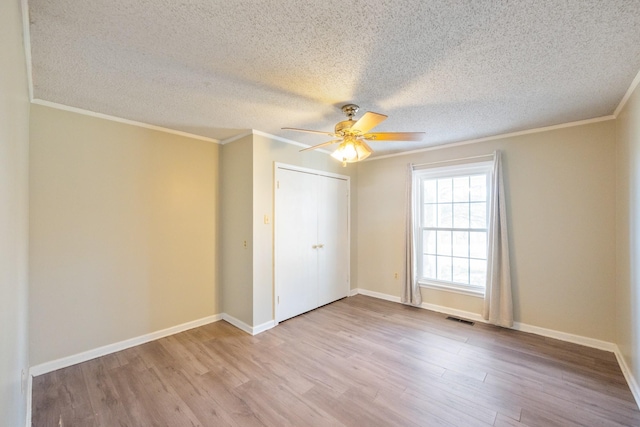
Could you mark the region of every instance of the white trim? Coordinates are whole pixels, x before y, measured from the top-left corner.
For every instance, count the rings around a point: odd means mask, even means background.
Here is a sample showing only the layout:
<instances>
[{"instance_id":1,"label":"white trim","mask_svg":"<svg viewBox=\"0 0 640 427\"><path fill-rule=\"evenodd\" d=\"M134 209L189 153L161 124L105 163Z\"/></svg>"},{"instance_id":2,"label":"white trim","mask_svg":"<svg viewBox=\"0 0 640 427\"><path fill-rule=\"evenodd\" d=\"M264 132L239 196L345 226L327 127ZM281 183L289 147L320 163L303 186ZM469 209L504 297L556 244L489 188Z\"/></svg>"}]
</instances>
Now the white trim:
<instances>
[{"instance_id":1,"label":"white trim","mask_svg":"<svg viewBox=\"0 0 640 427\"><path fill-rule=\"evenodd\" d=\"M371 157L362 161L364 162L379 160L387 158L396 157L430 151L483 142L519 136L530 134L550 131L570 127L580 126L605 121L617 119L615 115L609 115L595 118L543 127L497 135L462 141L449 143L444 143L429 147L409 151L405 151L391 154Z\"/></svg>"},{"instance_id":2,"label":"white trim","mask_svg":"<svg viewBox=\"0 0 640 427\"><path fill-rule=\"evenodd\" d=\"M623 374L632 393L638 406L640 407L640 387L638 383L631 370L627 364L625 359L617 345L615 345L614 353L619 364Z\"/></svg>"},{"instance_id":3,"label":"white trim","mask_svg":"<svg viewBox=\"0 0 640 427\"><path fill-rule=\"evenodd\" d=\"M282 137L271 134L255 129L251 129L250 131L234 136L228 138L220 141L220 144L223 145L230 143L250 135L256 135L264 137L289 144L301 147L307 148L311 146L303 143ZM323 151L328 152L324 150L318 150Z\"/></svg>"},{"instance_id":4,"label":"white trim","mask_svg":"<svg viewBox=\"0 0 640 427\"><path fill-rule=\"evenodd\" d=\"M252 327L252 335L256 335L265 331L271 329L276 326L276 324L275 320L270 320L259 325Z\"/></svg>"},{"instance_id":5,"label":"white trim","mask_svg":"<svg viewBox=\"0 0 640 427\"><path fill-rule=\"evenodd\" d=\"M253 135L253 130L249 130L249 131L230 137L219 141L220 146L221 145L225 145L245 137L248 136Z\"/></svg>"},{"instance_id":6,"label":"white trim","mask_svg":"<svg viewBox=\"0 0 640 427\"><path fill-rule=\"evenodd\" d=\"M467 159L482 158L489 156L482 156L476 156L469 158L457 159L453 159L441 162L435 162L431 163L414 165L412 169L414 177L421 177L425 176L429 178L453 177L460 176L478 174L482 173L486 174L490 174L495 160L475 161L466 161ZM440 163L455 163L451 165L435 165ZM460 161L465 161L464 163L456 163Z\"/></svg>"},{"instance_id":7,"label":"white trim","mask_svg":"<svg viewBox=\"0 0 640 427\"><path fill-rule=\"evenodd\" d=\"M619 104L615 110L613 115L616 119L620 113L635 90L640 83L640 70L636 75L628 89Z\"/></svg>"},{"instance_id":8,"label":"white trim","mask_svg":"<svg viewBox=\"0 0 640 427\"><path fill-rule=\"evenodd\" d=\"M344 180L350 183L350 176L325 171L321 170L303 167L284 163L278 162L273 162L277 172L277 168L293 171L300 172L328 177L340 179ZM274 189L276 188L274 184Z\"/></svg>"},{"instance_id":9,"label":"white trim","mask_svg":"<svg viewBox=\"0 0 640 427\"><path fill-rule=\"evenodd\" d=\"M479 314L462 310L455 309L448 307L422 302L421 308L440 313L453 316L464 319L470 320L475 322L484 323L488 322Z\"/></svg>"},{"instance_id":10,"label":"white trim","mask_svg":"<svg viewBox=\"0 0 640 427\"><path fill-rule=\"evenodd\" d=\"M28 373L27 383L27 387L26 400L27 398L26 406L26 410L25 427L32 427L32 397L33 377L30 369Z\"/></svg>"},{"instance_id":11,"label":"white trim","mask_svg":"<svg viewBox=\"0 0 640 427\"><path fill-rule=\"evenodd\" d=\"M512 329L551 338L557 339L563 341L610 352L614 352L616 345L613 343L583 336L545 328L526 324L519 322L514 322Z\"/></svg>"},{"instance_id":12,"label":"white trim","mask_svg":"<svg viewBox=\"0 0 640 427\"><path fill-rule=\"evenodd\" d=\"M271 139L283 142L305 148L310 147L310 145L302 143L289 139L270 134L265 132L253 129L252 132L255 135L262 136Z\"/></svg>"},{"instance_id":13,"label":"white trim","mask_svg":"<svg viewBox=\"0 0 640 427\"><path fill-rule=\"evenodd\" d=\"M308 148L313 145L303 143L282 137L274 135L258 130L253 129L252 132L253 134L261 136L286 143L304 148ZM332 152L321 148L314 151L320 152L331 155Z\"/></svg>"},{"instance_id":14,"label":"white trim","mask_svg":"<svg viewBox=\"0 0 640 427\"><path fill-rule=\"evenodd\" d=\"M253 336L270 329L276 326L277 324L274 319L263 323L259 325L253 327L238 319L226 313L222 313L222 319L233 326Z\"/></svg>"},{"instance_id":15,"label":"white trim","mask_svg":"<svg viewBox=\"0 0 640 427\"><path fill-rule=\"evenodd\" d=\"M219 142L222 145L224 145L235 141L250 135L256 135L278 141L297 146L305 148L311 147L311 145L302 143L282 137L281 137L261 131L259 130L254 129L235 136L230 137ZM331 152L323 149L319 149L315 150L326 154L331 154Z\"/></svg>"},{"instance_id":16,"label":"white trim","mask_svg":"<svg viewBox=\"0 0 640 427\"><path fill-rule=\"evenodd\" d=\"M357 288L352 290L352 295L360 294L392 302L401 303L401 298L387 294L377 292L361 288Z\"/></svg>"},{"instance_id":17,"label":"white trim","mask_svg":"<svg viewBox=\"0 0 640 427\"><path fill-rule=\"evenodd\" d=\"M359 291L360 290L356 288L354 289L350 289L349 295L348 295L349 297L353 296L358 295Z\"/></svg>"},{"instance_id":18,"label":"white trim","mask_svg":"<svg viewBox=\"0 0 640 427\"><path fill-rule=\"evenodd\" d=\"M487 158L491 157L491 160L487 160L486 163L491 163L495 161L496 151L493 152L493 153L481 155L466 157L455 159L451 159L439 161L431 162L416 164L412 164L413 171L434 168L434 165L450 163L456 163L453 166L482 163L476 159ZM470 160L476 160L473 162Z\"/></svg>"},{"instance_id":19,"label":"white trim","mask_svg":"<svg viewBox=\"0 0 640 427\"><path fill-rule=\"evenodd\" d=\"M31 50L30 31L29 11L28 0L21 0L22 23L23 29L23 45L25 57L25 62L28 86L29 100L33 102L34 96L32 62Z\"/></svg>"},{"instance_id":20,"label":"white trim","mask_svg":"<svg viewBox=\"0 0 640 427\"><path fill-rule=\"evenodd\" d=\"M606 351L615 352L616 345L612 343L592 338L544 328L526 324L519 322L515 322L512 329L520 331L560 340ZM447 307L423 302L420 308L426 309L483 323L487 323L485 319L479 314ZM399 303L401 298L364 289L357 289L358 293L364 295Z\"/></svg>"},{"instance_id":21,"label":"white trim","mask_svg":"<svg viewBox=\"0 0 640 427\"><path fill-rule=\"evenodd\" d=\"M421 288L431 289L435 290L455 293L473 297L482 298L485 296L484 289L480 289L474 288L470 286L464 285L458 285L454 283L433 281L420 281L419 279L418 283Z\"/></svg>"},{"instance_id":22,"label":"white trim","mask_svg":"<svg viewBox=\"0 0 640 427\"><path fill-rule=\"evenodd\" d=\"M217 314L192 321L147 334L100 347L80 353L33 366L29 370L30 376L37 376L93 359L155 340L191 329L215 322L223 319L222 315Z\"/></svg>"},{"instance_id":23,"label":"white trim","mask_svg":"<svg viewBox=\"0 0 640 427\"><path fill-rule=\"evenodd\" d=\"M131 120L91 111L80 108L70 106L40 99L31 99L33 104L45 106L57 109L76 113L102 119L121 123L153 130L176 135L185 137L219 144L219 140L203 136L154 125Z\"/></svg>"},{"instance_id":24,"label":"white trim","mask_svg":"<svg viewBox=\"0 0 640 427\"><path fill-rule=\"evenodd\" d=\"M461 310L459 310L443 306L423 302L419 308L421 308L436 312L450 315L479 322L486 323L486 321L478 314ZM397 303L401 303L401 298L394 296L365 289L359 288L352 290L356 292L352 295L359 294Z\"/></svg>"},{"instance_id":25,"label":"white trim","mask_svg":"<svg viewBox=\"0 0 640 427\"><path fill-rule=\"evenodd\" d=\"M253 328L247 324L240 320L226 313L222 313L222 320L223 320L235 327L251 335L255 335L253 333Z\"/></svg>"}]
</instances>

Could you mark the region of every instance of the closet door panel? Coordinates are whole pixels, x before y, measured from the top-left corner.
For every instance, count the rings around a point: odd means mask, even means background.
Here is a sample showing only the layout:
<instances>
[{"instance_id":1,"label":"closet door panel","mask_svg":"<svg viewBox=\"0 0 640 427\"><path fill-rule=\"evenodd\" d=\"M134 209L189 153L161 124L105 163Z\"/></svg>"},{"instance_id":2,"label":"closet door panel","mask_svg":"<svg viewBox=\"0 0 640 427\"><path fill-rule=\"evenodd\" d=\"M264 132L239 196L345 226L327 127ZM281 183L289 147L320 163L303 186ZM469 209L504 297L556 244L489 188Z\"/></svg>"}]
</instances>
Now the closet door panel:
<instances>
[{"instance_id":1,"label":"closet door panel","mask_svg":"<svg viewBox=\"0 0 640 427\"><path fill-rule=\"evenodd\" d=\"M323 176L318 176L318 241L319 245L318 252L318 306L330 303L348 295L349 287L349 257L348 196L348 181L341 179Z\"/></svg>"},{"instance_id":2,"label":"closet door panel","mask_svg":"<svg viewBox=\"0 0 640 427\"><path fill-rule=\"evenodd\" d=\"M277 321L282 321L315 308L318 304L317 267L317 235L318 210L317 205L317 180L315 175L280 169L278 175L279 186L276 190L276 251L275 255L277 290L276 305Z\"/></svg>"}]
</instances>

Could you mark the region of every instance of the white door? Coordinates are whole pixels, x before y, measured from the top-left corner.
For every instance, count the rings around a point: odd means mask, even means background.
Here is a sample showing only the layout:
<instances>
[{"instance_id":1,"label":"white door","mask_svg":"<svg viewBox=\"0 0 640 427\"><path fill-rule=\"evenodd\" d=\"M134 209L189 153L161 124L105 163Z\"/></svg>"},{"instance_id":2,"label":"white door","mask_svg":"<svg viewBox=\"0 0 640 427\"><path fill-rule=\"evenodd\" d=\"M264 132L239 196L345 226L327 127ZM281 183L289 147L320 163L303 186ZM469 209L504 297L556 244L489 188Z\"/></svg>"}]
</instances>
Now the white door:
<instances>
[{"instance_id":1,"label":"white door","mask_svg":"<svg viewBox=\"0 0 640 427\"><path fill-rule=\"evenodd\" d=\"M349 291L349 202L348 198L349 184L347 179L322 175L315 171L305 170L293 170L277 166L276 171L275 220L275 260L276 322L282 321L336 300L347 296Z\"/></svg>"},{"instance_id":2,"label":"white door","mask_svg":"<svg viewBox=\"0 0 640 427\"><path fill-rule=\"evenodd\" d=\"M283 169L279 169L277 177L278 183L276 191L276 213L275 224L277 235L275 262L277 286L276 309L276 318L278 322L316 308L318 300L317 273L317 199L316 194L317 180L315 175Z\"/></svg>"},{"instance_id":3,"label":"white door","mask_svg":"<svg viewBox=\"0 0 640 427\"><path fill-rule=\"evenodd\" d=\"M318 176L318 293L319 297L318 306L326 304L347 296L349 288L349 249L348 206L348 182L343 179L322 176Z\"/></svg>"}]
</instances>

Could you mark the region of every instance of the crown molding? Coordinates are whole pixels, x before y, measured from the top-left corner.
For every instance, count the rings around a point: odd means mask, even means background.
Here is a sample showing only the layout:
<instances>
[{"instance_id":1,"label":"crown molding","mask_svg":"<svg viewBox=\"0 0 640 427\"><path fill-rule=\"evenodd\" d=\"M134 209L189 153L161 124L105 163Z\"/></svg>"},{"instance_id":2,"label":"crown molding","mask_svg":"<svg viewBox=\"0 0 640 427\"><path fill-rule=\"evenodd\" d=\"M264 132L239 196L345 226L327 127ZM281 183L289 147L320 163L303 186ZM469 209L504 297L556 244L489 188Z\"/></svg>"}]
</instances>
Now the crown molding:
<instances>
[{"instance_id":1,"label":"crown molding","mask_svg":"<svg viewBox=\"0 0 640 427\"><path fill-rule=\"evenodd\" d=\"M32 66L30 33L29 18L29 11L28 0L21 0L22 21L23 31L23 45L25 57L25 62L29 96L29 100L32 102L34 98L33 77Z\"/></svg>"},{"instance_id":2,"label":"crown molding","mask_svg":"<svg viewBox=\"0 0 640 427\"><path fill-rule=\"evenodd\" d=\"M305 147L309 147L309 145L285 138L274 135L255 129L251 129L250 131L242 133L237 135L220 141L219 144L224 145L230 143L243 138L250 135L256 135L279 141L298 146Z\"/></svg>"},{"instance_id":3,"label":"crown molding","mask_svg":"<svg viewBox=\"0 0 640 427\"><path fill-rule=\"evenodd\" d=\"M224 145L230 143L250 135L256 135L293 145L305 148L311 147L311 145L306 144L296 141L264 132L256 129L251 130L240 134L220 141L219 144ZM318 149L315 151L330 154L332 152L322 149Z\"/></svg>"},{"instance_id":4,"label":"crown molding","mask_svg":"<svg viewBox=\"0 0 640 427\"><path fill-rule=\"evenodd\" d=\"M615 110L613 114L616 119L620 113L635 90L640 83L640 70L636 75L628 89L619 104Z\"/></svg>"},{"instance_id":5,"label":"crown molding","mask_svg":"<svg viewBox=\"0 0 640 427\"><path fill-rule=\"evenodd\" d=\"M270 134L262 131L256 130L252 130L252 131L254 135L262 136L271 139L305 148L310 147L310 145L301 143L290 139Z\"/></svg>"},{"instance_id":6,"label":"crown molding","mask_svg":"<svg viewBox=\"0 0 640 427\"><path fill-rule=\"evenodd\" d=\"M162 132L199 140L210 142L218 144L219 140L172 129L131 120L83 109L40 99L34 99L30 102L34 104L71 112L111 121Z\"/></svg>"},{"instance_id":7,"label":"crown molding","mask_svg":"<svg viewBox=\"0 0 640 427\"><path fill-rule=\"evenodd\" d=\"M420 149L373 157L362 161L366 162L407 155L442 149L484 142L519 136L544 132L565 128L579 126L611 120L617 118L613 115L609 115L585 120L571 122L555 125L508 133L457 142L447 143L440 144Z\"/></svg>"},{"instance_id":8,"label":"crown molding","mask_svg":"<svg viewBox=\"0 0 640 427\"><path fill-rule=\"evenodd\" d=\"M219 141L220 146L221 145L225 145L251 135L252 135L254 131L250 130L248 131Z\"/></svg>"}]
</instances>

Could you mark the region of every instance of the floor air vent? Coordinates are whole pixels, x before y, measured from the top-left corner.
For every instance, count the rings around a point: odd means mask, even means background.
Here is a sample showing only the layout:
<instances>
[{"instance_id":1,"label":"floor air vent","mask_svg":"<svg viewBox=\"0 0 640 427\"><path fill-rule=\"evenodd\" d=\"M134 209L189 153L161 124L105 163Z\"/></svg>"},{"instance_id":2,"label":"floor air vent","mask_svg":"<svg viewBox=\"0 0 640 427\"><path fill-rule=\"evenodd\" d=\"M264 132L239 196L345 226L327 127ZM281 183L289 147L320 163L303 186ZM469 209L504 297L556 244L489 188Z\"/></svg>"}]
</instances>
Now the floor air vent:
<instances>
[{"instance_id":1,"label":"floor air vent","mask_svg":"<svg viewBox=\"0 0 640 427\"><path fill-rule=\"evenodd\" d=\"M446 317L447 321L448 320L454 321L472 326L476 323L475 322L468 320L450 316Z\"/></svg>"}]
</instances>

